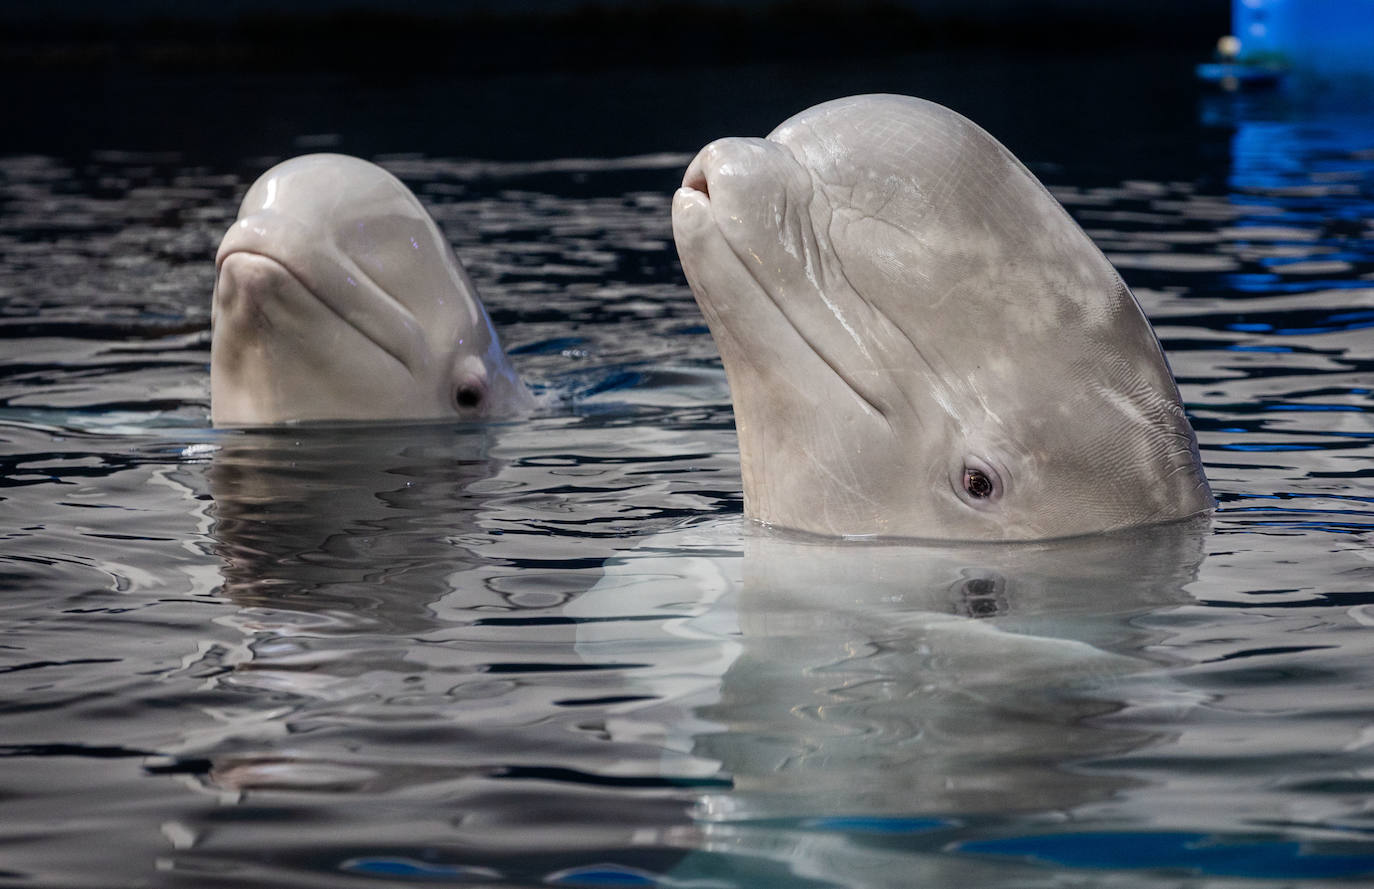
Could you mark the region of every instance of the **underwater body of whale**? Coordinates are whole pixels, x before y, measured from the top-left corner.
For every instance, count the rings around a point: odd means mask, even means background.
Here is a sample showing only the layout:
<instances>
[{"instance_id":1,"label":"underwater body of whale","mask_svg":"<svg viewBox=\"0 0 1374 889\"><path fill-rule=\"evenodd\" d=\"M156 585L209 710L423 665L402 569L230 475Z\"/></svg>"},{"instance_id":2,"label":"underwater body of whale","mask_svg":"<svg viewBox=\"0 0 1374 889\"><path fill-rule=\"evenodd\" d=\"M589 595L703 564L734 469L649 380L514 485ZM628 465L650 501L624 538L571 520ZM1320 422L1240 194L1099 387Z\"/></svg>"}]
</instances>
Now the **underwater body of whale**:
<instances>
[{"instance_id":1,"label":"underwater body of whale","mask_svg":"<svg viewBox=\"0 0 1374 889\"><path fill-rule=\"evenodd\" d=\"M531 405L531 396L511 366L471 282L440 230L412 192L390 173L369 162L345 155L317 154L289 159L265 172L246 193L237 218L218 247L212 314L211 419L217 426L261 426L288 422L471 419L513 414Z\"/></svg>"},{"instance_id":2,"label":"underwater body of whale","mask_svg":"<svg viewBox=\"0 0 1374 889\"><path fill-rule=\"evenodd\" d=\"M950 109L911 97L871 94L826 102L788 119L766 138L726 138L708 144L689 166L673 203L673 234L686 276L722 355L735 410L747 515L764 523L823 535L1002 540L1061 538L1205 514L1214 504L1174 380L1147 319L1110 263L1037 179L989 134Z\"/></svg>"}]
</instances>

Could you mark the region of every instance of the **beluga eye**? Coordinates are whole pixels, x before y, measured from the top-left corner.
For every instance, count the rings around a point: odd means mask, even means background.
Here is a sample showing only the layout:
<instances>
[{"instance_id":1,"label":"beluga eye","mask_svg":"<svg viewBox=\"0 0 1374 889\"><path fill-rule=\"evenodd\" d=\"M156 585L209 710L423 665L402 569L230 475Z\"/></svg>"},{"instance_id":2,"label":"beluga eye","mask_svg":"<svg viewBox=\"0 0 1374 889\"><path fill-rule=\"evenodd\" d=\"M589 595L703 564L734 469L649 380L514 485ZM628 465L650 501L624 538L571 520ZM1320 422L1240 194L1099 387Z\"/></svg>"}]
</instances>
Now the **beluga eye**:
<instances>
[{"instance_id":1,"label":"beluga eye","mask_svg":"<svg viewBox=\"0 0 1374 889\"><path fill-rule=\"evenodd\" d=\"M972 497L979 499L985 499L991 496L995 490L992 480L980 469L966 467L963 476L963 484L966 492Z\"/></svg>"},{"instance_id":2,"label":"beluga eye","mask_svg":"<svg viewBox=\"0 0 1374 889\"><path fill-rule=\"evenodd\" d=\"M478 384L472 383L465 383L456 388L454 396L455 405L462 409L470 409L478 407L482 402L484 395L482 387Z\"/></svg>"},{"instance_id":3,"label":"beluga eye","mask_svg":"<svg viewBox=\"0 0 1374 889\"><path fill-rule=\"evenodd\" d=\"M966 457L952 474L950 480L959 498L968 505L977 508L987 507L999 500L1003 494L1005 485L1002 475L998 468L988 461L970 455Z\"/></svg>"}]
</instances>

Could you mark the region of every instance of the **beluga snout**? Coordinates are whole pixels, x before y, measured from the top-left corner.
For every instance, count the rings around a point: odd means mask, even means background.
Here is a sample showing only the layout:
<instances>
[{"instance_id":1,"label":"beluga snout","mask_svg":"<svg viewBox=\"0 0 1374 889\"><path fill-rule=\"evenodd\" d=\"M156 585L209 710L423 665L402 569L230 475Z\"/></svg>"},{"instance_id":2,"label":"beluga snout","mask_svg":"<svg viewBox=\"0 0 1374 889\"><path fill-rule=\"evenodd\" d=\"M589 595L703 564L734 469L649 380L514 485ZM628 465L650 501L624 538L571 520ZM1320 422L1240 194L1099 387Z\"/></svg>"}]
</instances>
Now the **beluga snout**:
<instances>
[{"instance_id":1,"label":"beluga snout","mask_svg":"<svg viewBox=\"0 0 1374 889\"><path fill-rule=\"evenodd\" d=\"M1024 540L1066 537L1181 519L1207 512L1214 505L1175 382L1149 323L1117 272L1057 201L1002 145L970 121L943 106L911 97L869 94L826 102L788 119L764 139L720 139L706 146L690 164L672 204L674 235L684 272L722 355L734 403L747 515L768 525L831 536L883 536L953 540Z\"/></svg>"},{"instance_id":2,"label":"beluga snout","mask_svg":"<svg viewBox=\"0 0 1374 889\"><path fill-rule=\"evenodd\" d=\"M409 189L381 166L336 153L296 157L271 168L251 186L218 250L212 312L211 415L216 426L258 426L297 422L472 419L508 416L528 409L533 401L502 349L495 330L469 278L434 221Z\"/></svg>"}]
</instances>

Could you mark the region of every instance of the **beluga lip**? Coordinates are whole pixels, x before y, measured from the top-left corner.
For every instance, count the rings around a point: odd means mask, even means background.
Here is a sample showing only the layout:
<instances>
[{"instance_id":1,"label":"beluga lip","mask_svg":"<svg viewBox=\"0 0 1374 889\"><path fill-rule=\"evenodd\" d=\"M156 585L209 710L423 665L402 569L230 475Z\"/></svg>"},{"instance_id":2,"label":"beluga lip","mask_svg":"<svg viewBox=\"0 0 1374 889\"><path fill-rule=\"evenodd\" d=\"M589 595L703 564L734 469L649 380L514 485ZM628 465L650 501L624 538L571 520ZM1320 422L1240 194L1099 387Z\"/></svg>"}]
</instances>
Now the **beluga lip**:
<instances>
[{"instance_id":1,"label":"beluga lip","mask_svg":"<svg viewBox=\"0 0 1374 889\"><path fill-rule=\"evenodd\" d=\"M700 193L709 199L710 193L702 159L703 151L697 155L689 165L684 175L681 187Z\"/></svg>"},{"instance_id":2,"label":"beluga lip","mask_svg":"<svg viewBox=\"0 0 1374 889\"><path fill-rule=\"evenodd\" d=\"M342 259L321 264L318 259L333 245L322 239L305 249L295 245L273 244L270 235L264 235L245 220L236 224L225 237L216 261L217 282L226 275L226 264L236 260L269 264L280 275L297 284L289 290L298 299L304 297L316 302L343 323L393 358L409 373L414 374L422 363L426 347L423 326L410 309L379 286L352 262ZM330 279L343 281L345 285L331 288ZM357 299L357 293L368 293L368 299Z\"/></svg>"},{"instance_id":3,"label":"beluga lip","mask_svg":"<svg viewBox=\"0 0 1374 889\"><path fill-rule=\"evenodd\" d=\"M249 261L269 263L281 274L295 281L303 294L317 302L343 323L397 361L409 373L416 373L416 358L423 353L425 346L420 323L409 309L394 299L375 300L367 312L351 311L346 303L330 296L327 289L310 279L307 273L284 256L277 256L259 249L241 247L226 251L217 262L217 274L223 274L225 263L236 257L253 258ZM344 274L354 288L365 286L377 291L374 284L359 273L355 275Z\"/></svg>"}]
</instances>

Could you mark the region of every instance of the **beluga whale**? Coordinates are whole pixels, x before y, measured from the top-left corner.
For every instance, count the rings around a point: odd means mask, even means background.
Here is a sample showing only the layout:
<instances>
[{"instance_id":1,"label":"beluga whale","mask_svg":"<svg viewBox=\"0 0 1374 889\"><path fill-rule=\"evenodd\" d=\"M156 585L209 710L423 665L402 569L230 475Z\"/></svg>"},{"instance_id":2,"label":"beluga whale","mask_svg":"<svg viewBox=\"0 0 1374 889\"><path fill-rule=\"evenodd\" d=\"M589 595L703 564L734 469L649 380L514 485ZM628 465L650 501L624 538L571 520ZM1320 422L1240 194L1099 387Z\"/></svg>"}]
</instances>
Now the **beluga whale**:
<instances>
[{"instance_id":1,"label":"beluga whale","mask_svg":"<svg viewBox=\"0 0 1374 889\"><path fill-rule=\"evenodd\" d=\"M250 187L218 249L212 310L211 417L216 426L262 426L296 422L473 419L509 416L532 406L532 397L512 367L472 283L441 232L414 194L391 173L363 159L337 154L311 154L287 160L269 169Z\"/></svg>"},{"instance_id":2,"label":"beluga whale","mask_svg":"<svg viewBox=\"0 0 1374 889\"><path fill-rule=\"evenodd\" d=\"M672 203L673 232L684 273L719 348L734 405L747 516L767 525L820 535L999 541L1053 539L1165 522L1207 513L1214 503L1174 379L1151 326L1117 271L1042 184L999 142L964 116L932 102L898 95L862 95L819 104L784 121L767 138L725 138L710 143L691 161Z\"/></svg>"}]
</instances>

